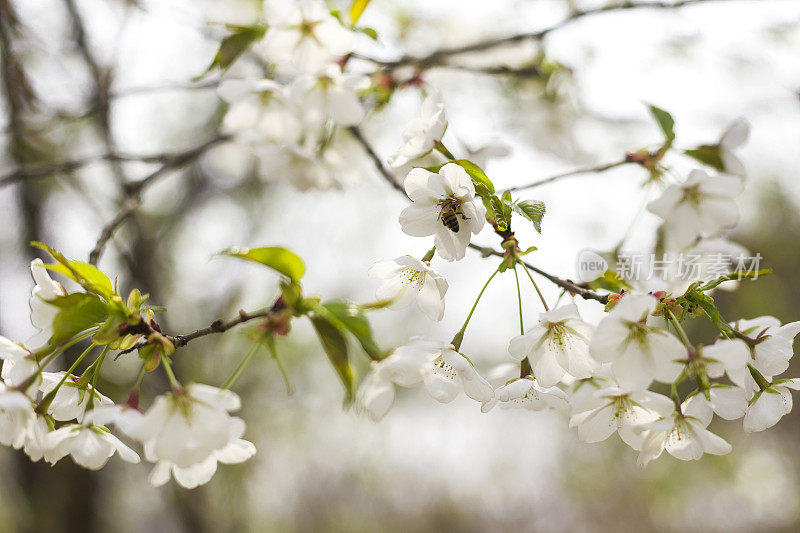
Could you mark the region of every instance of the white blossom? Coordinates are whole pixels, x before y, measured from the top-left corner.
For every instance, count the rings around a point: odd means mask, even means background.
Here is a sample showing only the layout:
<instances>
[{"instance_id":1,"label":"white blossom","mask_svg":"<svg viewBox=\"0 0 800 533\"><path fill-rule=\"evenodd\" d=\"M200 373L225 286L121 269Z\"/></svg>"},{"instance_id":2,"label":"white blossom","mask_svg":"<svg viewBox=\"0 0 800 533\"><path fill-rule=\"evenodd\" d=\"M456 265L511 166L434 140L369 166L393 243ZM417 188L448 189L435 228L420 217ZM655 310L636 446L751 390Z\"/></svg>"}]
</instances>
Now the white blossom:
<instances>
[{"instance_id":1,"label":"white blossom","mask_svg":"<svg viewBox=\"0 0 800 533\"><path fill-rule=\"evenodd\" d=\"M515 360L521 360L528 356L535 377L538 383L545 387L551 387L563 378L566 373L576 378L589 378L601 365L590 356L588 344L594 328L582 320L575 305L569 304L539 315L539 323L524 334L511 339L508 351Z\"/></svg>"},{"instance_id":2,"label":"white blossom","mask_svg":"<svg viewBox=\"0 0 800 533\"><path fill-rule=\"evenodd\" d=\"M369 276L385 280L376 292L376 299L381 300L393 300L389 307L396 308L403 308L408 306L412 300L416 300L418 307L432 320L438 321L442 319L444 312L445 304L444 300L448 285L444 277L433 270L424 262L409 256L401 256L394 260L381 260L374 263L369 270Z\"/></svg>"},{"instance_id":3,"label":"white blossom","mask_svg":"<svg viewBox=\"0 0 800 533\"><path fill-rule=\"evenodd\" d=\"M579 437L585 442L593 443L605 440L616 431L624 441L635 450L640 450L644 436L637 428L642 425L670 415L675 408L671 398L646 390L626 391L615 385L598 390L573 406L573 415L570 420L570 427L577 427Z\"/></svg>"},{"instance_id":4,"label":"white blossom","mask_svg":"<svg viewBox=\"0 0 800 533\"><path fill-rule=\"evenodd\" d=\"M39 365L35 358L34 354L22 346L4 337L0 336L0 357L3 361L2 368L2 379L9 385L14 386L18 386L39 372ZM41 378L37 378L33 384L39 382Z\"/></svg>"},{"instance_id":5,"label":"white blossom","mask_svg":"<svg viewBox=\"0 0 800 533\"><path fill-rule=\"evenodd\" d=\"M48 437L52 430L45 416L37 415L34 423L31 427L31 429L26 438L24 445L24 451L33 462L37 462L43 458L48 462L53 462L52 449L49 442Z\"/></svg>"},{"instance_id":6,"label":"white blossom","mask_svg":"<svg viewBox=\"0 0 800 533\"><path fill-rule=\"evenodd\" d=\"M686 182L668 187L661 196L648 204L648 210L662 218L664 222L666 246L667 251L679 251L690 245L700 236L716 236L721 230L733 228L739 220L739 211L735 199L742 191L742 181L735 178L726 176L710 176L702 170L696 169L691 171Z\"/></svg>"},{"instance_id":7,"label":"white blossom","mask_svg":"<svg viewBox=\"0 0 800 533\"><path fill-rule=\"evenodd\" d=\"M682 412L699 420L706 424L710 423L714 413L726 420L735 420L743 417L747 409L748 403L745 391L739 387L734 387L722 384L713 384L705 391L696 391L685 400L682 407Z\"/></svg>"},{"instance_id":8,"label":"white blossom","mask_svg":"<svg viewBox=\"0 0 800 533\"><path fill-rule=\"evenodd\" d=\"M206 459L198 463L182 469L170 461L159 461L149 475L148 481L153 486L160 486L166 483L172 475L178 484L187 489L192 489L211 480L217 468L217 463L230 464L236 464L244 462L256 454L256 449L252 442L242 439L237 439L231 441L225 448L215 451Z\"/></svg>"},{"instance_id":9,"label":"white blossom","mask_svg":"<svg viewBox=\"0 0 800 533\"><path fill-rule=\"evenodd\" d=\"M732 325L735 329L756 340L756 344L750 351L750 356L747 361L770 382L774 376L782 374L789 368L789 362L793 355L793 342L795 337L800 331L800 321L789 323L782 326L777 318L769 316L763 316L754 319L738 321ZM750 390L755 382L750 382L751 387L745 387ZM746 378L751 379L748 372Z\"/></svg>"},{"instance_id":10,"label":"white blossom","mask_svg":"<svg viewBox=\"0 0 800 533\"><path fill-rule=\"evenodd\" d=\"M747 345L741 339L724 339L716 341L714 345L701 347L698 354L708 376L712 378L720 378L725 372L734 384L746 391L753 390L754 383L747 368L747 364L750 357L750 351Z\"/></svg>"},{"instance_id":11,"label":"white blossom","mask_svg":"<svg viewBox=\"0 0 800 533\"><path fill-rule=\"evenodd\" d=\"M93 406L98 407L114 405L114 401L92 388L91 384L87 384L84 388L79 389L76 376L70 375L59 388L48 408L48 414L58 421L82 420L85 411L91 394L94 394ZM64 377L65 372L52 373L48 372L42 372L42 383L39 388L45 396L52 391Z\"/></svg>"},{"instance_id":12,"label":"white blossom","mask_svg":"<svg viewBox=\"0 0 800 533\"><path fill-rule=\"evenodd\" d=\"M264 11L269 28L261 46L269 60L278 63L292 63L296 68L306 71L317 69L326 62L336 57L344 56L351 51L355 43L355 34L344 27L329 11L321 0L311 0L299 2L265 0Z\"/></svg>"},{"instance_id":13,"label":"white blossom","mask_svg":"<svg viewBox=\"0 0 800 533\"><path fill-rule=\"evenodd\" d=\"M364 116L364 111L360 101L358 93L369 86L369 79L361 75L343 74L339 65L332 64L327 66L323 70L314 74L307 74L296 78L291 87L291 94L293 99L302 110L306 121L313 125L321 125L329 119L343 126L349 126L358 124Z\"/></svg>"},{"instance_id":14,"label":"white blossom","mask_svg":"<svg viewBox=\"0 0 800 533\"><path fill-rule=\"evenodd\" d=\"M240 418L230 416L229 412L239 410L241 401L234 392L200 384L190 384L180 391L167 393L156 398L139 423L129 429L130 435L143 443L146 460L153 462L165 461L181 469L186 469L205 461L215 452L223 450L232 442L238 441L244 433L245 423Z\"/></svg>"},{"instance_id":15,"label":"white blossom","mask_svg":"<svg viewBox=\"0 0 800 533\"><path fill-rule=\"evenodd\" d=\"M24 445L31 431L36 420L36 416L34 412L34 407L30 399L24 394L16 390L9 389L4 383L0 383L0 444L19 449Z\"/></svg>"},{"instance_id":16,"label":"white blossom","mask_svg":"<svg viewBox=\"0 0 800 533\"><path fill-rule=\"evenodd\" d=\"M455 350L451 343L439 342L435 349L440 353L433 361L432 371L424 379L425 386L429 394L436 400L443 403L452 401L462 389L469 398L479 402L489 402L493 396L494 392L490 384L478 373L469 359Z\"/></svg>"},{"instance_id":17,"label":"white blossom","mask_svg":"<svg viewBox=\"0 0 800 533\"><path fill-rule=\"evenodd\" d=\"M746 143L750 133L750 126L748 121L743 118L739 118L727 127L720 139L718 144L720 156L722 160L725 172L739 177L744 177L746 173L744 166L734 151Z\"/></svg>"},{"instance_id":18,"label":"white blossom","mask_svg":"<svg viewBox=\"0 0 800 533\"><path fill-rule=\"evenodd\" d=\"M433 89L424 100L422 104L421 116L412 120L406 127L403 133L403 144L398 150L388 161L391 167L398 168L414 160L422 157L433 149L436 142L441 141L447 127L445 112L441 92Z\"/></svg>"},{"instance_id":19,"label":"white blossom","mask_svg":"<svg viewBox=\"0 0 800 533\"><path fill-rule=\"evenodd\" d=\"M651 461L659 457L664 450L676 458L684 461L700 459L703 454L722 455L729 453L732 449L729 443L720 437L706 429L708 423L691 416L686 416L676 411L671 415L659 420L640 426L640 430L645 431L638 460L639 467L644 467Z\"/></svg>"},{"instance_id":20,"label":"white blossom","mask_svg":"<svg viewBox=\"0 0 800 533\"><path fill-rule=\"evenodd\" d=\"M69 424L47 434L45 438L46 446L49 450L45 455L47 461L54 464L66 455L70 455L75 463L83 467L93 470L97 470L103 467L114 453L118 453L119 457L127 462L136 463L140 461L138 454L131 449L105 428L101 426L76 424Z\"/></svg>"},{"instance_id":21,"label":"white blossom","mask_svg":"<svg viewBox=\"0 0 800 533\"><path fill-rule=\"evenodd\" d=\"M800 390L800 379L792 379L778 380L756 394L751 401L744 416L743 427L746 433L762 431L775 425L785 415L791 412L793 403L790 389L795 390Z\"/></svg>"},{"instance_id":22,"label":"white blossom","mask_svg":"<svg viewBox=\"0 0 800 533\"><path fill-rule=\"evenodd\" d=\"M36 284L32 290L29 302L31 311L31 323L40 331L28 340L27 344L36 350L46 346L53 333L53 321L60 310L47 301L66 295L66 291L62 285L51 278L41 259L36 258L30 264L32 276Z\"/></svg>"},{"instance_id":23,"label":"white blossom","mask_svg":"<svg viewBox=\"0 0 800 533\"><path fill-rule=\"evenodd\" d=\"M687 351L679 339L662 329L651 325L649 318L656 308L657 300L649 295L640 295L628 294L623 296L611 311L599 324L591 342L591 354L598 361L611 363L614 376L622 388L630 390L647 388L655 380L668 383L672 382L680 375L684 365L679 361L687 358Z\"/></svg>"},{"instance_id":24,"label":"white blossom","mask_svg":"<svg viewBox=\"0 0 800 533\"><path fill-rule=\"evenodd\" d=\"M482 405L481 412L488 412L497 404L503 409L524 409L536 411L551 409L564 413L568 412L569 406L566 393L558 387L541 387L533 377L516 378L495 390L494 398Z\"/></svg>"},{"instance_id":25,"label":"white blossom","mask_svg":"<svg viewBox=\"0 0 800 533\"><path fill-rule=\"evenodd\" d=\"M300 116L301 112L289 97L288 88L270 79L224 79L217 89L217 93L221 99L228 103L229 107L223 120L223 131L235 133L238 140L257 146L264 143L282 146L300 143L305 132Z\"/></svg>"},{"instance_id":26,"label":"white blossom","mask_svg":"<svg viewBox=\"0 0 800 533\"><path fill-rule=\"evenodd\" d=\"M414 203L401 212L399 220L403 231L409 235L419 237L433 235L437 253L444 259L450 261L463 259L472 234L478 234L484 226L486 210L481 201L475 197L475 189L472 180L462 167L454 163L447 163L435 174L422 168L414 168L405 179L404 186L406 193ZM457 232L444 223L447 216L453 216L457 222Z\"/></svg>"}]
</instances>

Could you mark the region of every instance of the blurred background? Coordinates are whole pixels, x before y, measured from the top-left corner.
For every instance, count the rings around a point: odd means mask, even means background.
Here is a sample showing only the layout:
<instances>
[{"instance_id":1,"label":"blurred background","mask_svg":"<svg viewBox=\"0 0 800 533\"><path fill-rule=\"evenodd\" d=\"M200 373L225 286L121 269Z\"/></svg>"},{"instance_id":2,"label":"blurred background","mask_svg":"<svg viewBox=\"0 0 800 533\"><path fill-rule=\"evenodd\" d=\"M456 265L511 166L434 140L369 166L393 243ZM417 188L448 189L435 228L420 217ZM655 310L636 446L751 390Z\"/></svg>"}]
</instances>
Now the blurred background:
<instances>
[{"instance_id":1,"label":"blurred background","mask_svg":"<svg viewBox=\"0 0 800 533\"><path fill-rule=\"evenodd\" d=\"M714 421L712 428L735 446L732 454L685 464L666 455L640 471L635 454L615 436L598 445L583 444L556 414L496 410L487 415L465 397L441 406L419 389L402 391L389 415L377 425L342 408L342 388L308 325L300 322L278 346L297 389L288 396L274 362L264 355L236 384L257 456L242 465L222 466L209 484L188 492L173 484L154 490L147 483L148 465L128 465L115 458L99 473L77 469L67 458L52 468L7 448L0 449L0 531L543 531L797 531L800 527L800 413L796 410L771 431L745 436L739 422ZM628 151L659 145L662 137L644 105L651 102L673 113L680 148L716 142L727 125L742 116L753 126L750 141L738 152L747 169L742 222L731 238L762 257L775 274L716 297L728 319L772 314L784 321L798 320L800 241L800 0L707 1L677 9L614 10L571 23L537 41L461 56L454 66L426 70L423 79L442 90L449 118L448 146L465 150L507 145L511 155L487 161L486 171L500 188L523 184L568 170L619 160ZM96 158L97 154L171 154L197 146L218 135L224 107L215 92L217 73L194 82L213 59L227 23L251 24L258 20L259 2L239 0L0 0L0 335L24 341L34 332L28 318L30 240L43 240L73 258L86 260L104 224L117 214L125 183L149 175L163 162ZM424 254L431 243L403 235L396 220L405 200L386 185L358 145L353 145L344 168L352 181L342 190L298 192L285 182L261 180L246 146L222 142L147 189L134 216L116 233L99 265L127 291L136 286L169 311L159 321L167 333L186 333L244 309L263 307L277 296L277 279L263 269L214 256L228 246L285 245L306 259L306 292L359 301L372 300L378 282L367 277L367 268L377 259ZM530 262L559 276L574 277L580 249L611 250L623 239L627 249L649 251L659 221L641 208L660 191L643 187L647 171L629 164L603 173L578 176L520 194L548 204L541 236L522 226L516 231L523 247L539 246ZM379 31L377 44L364 35L357 50L384 60L544 28L568 16L571 9L621 4L613 1L541 0L374 0L360 22ZM450 339L494 265L475 254L453 265L434 259L434 265L450 282L444 321L433 324L415 308L372 314L377 340L388 348L421 333ZM500 276L481 301L461 348L487 376L508 360L506 343L517 332L514 278ZM220 385L247 348L247 339L236 331L195 341L174 356L179 379ZM366 119L361 129L384 160L397 148L405 122L419 113L420 92L410 87ZM139 370L134 354L105 366L100 391L121 402ZM532 290L524 294L526 324L537 320L537 300ZM595 322L603 313L599 303L578 301L583 317ZM144 403L167 387L155 377L144 382ZM549 73L505 73L546 59ZM54 166L59 170L10 179L18 169ZM666 162L679 177L694 165L675 157ZM541 281L546 299L554 302L560 291ZM475 240L497 246L488 229ZM714 335L698 328L697 341L710 342ZM245 76L247 65L236 65L230 73ZM786 375L800 377L800 361ZM57 166L88 157L92 163Z\"/></svg>"}]
</instances>

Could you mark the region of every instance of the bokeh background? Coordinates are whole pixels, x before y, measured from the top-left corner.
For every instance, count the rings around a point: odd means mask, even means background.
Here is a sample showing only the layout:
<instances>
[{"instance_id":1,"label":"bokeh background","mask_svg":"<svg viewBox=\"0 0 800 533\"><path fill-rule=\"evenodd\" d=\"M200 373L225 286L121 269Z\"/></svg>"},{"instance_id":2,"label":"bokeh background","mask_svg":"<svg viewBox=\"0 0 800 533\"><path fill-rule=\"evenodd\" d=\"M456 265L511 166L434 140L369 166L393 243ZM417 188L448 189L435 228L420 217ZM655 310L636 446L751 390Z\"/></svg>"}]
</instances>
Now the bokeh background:
<instances>
[{"instance_id":1,"label":"bokeh background","mask_svg":"<svg viewBox=\"0 0 800 533\"><path fill-rule=\"evenodd\" d=\"M732 454L685 464L666 456L639 471L634 453L614 437L599 445L583 445L559 415L497 410L485 415L467 398L440 406L420 390L402 391L392 412L377 425L342 408L342 390L308 324L299 323L279 347L297 390L288 396L275 364L264 355L236 384L257 456L243 465L221 467L210 484L188 492L172 484L155 490L146 483L147 465L127 465L115 458L100 472L82 471L65 459L54 467L32 463L19 451L0 449L0 531L8 531L584 531L797 531L800 526L800 413L794 412L771 431L745 437L738 422L715 421L712 427L735 445ZM731 238L763 256L775 274L717 297L726 318L772 314L784 321L798 320L800 242L800 2L787 0L706 1L678 9L617 10L571 23L543 40L458 58L459 68L432 68L423 78L443 91L449 118L448 144L462 150L500 143L511 147L510 156L488 161L487 171L499 187L523 184L563 171L621 159L626 151L659 145L660 133L646 113L646 101L673 113L680 148L716 141L727 124L742 116L752 124L751 140L739 151L748 171L741 224ZM245 0L0 0L3 97L0 107L0 176L28 167L105 153L158 154L196 146L218 133L222 105L214 90L217 74L193 82L208 66L228 23L250 24L257 20L259 3ZM405 200L388 187L356 144L346 167L354 182L342 190L299 193L283 182L263 182L243 147L223 143L146 191L141 208L117 234L99 264L127 290L137 286L169 310L160 322L167 332L182 333L274 300L278 280L265 270L214 256L229 245L286 245L307 260L306 291L328 297L370 301L377 283L365 274L372 261L407 254L422 256L430 243L403 235L396 220ZM0 334L23 341L34 332L28 320L30 240L44 240L71 257L86 259L103 225L116 214L124 181L141 178L158 167L150 163L100 160L81 168L5 184L0 189ZM658 221L641 208L659 189L642 187L647 172L633 165L581 176L523 193L548 205L542 236L520 227L520 242L540 247L530 261L550 272L570 278L580 249L610 250L623 239L629 250L648 250ZM615 5L615 1L514 0L374 0L361 20L381 34L377 44L364 37L358 50L386 59L542 28L563 19L571 9ZM459 327L478 290L495 266L470 254L463 262L433 264L450 282L445 320L434 325L414 308L372 314L379 343L390 347L421 333L448 339ZM517 328L514 280L509 274L493 283L477 310L462 347L487 375L509 361L505 347ZM236 331L196 341L175 355L179 379L220 385L248 346L245 337ZM420 91L408 88L363 123L363 132L384 159L398 146L404 123L419 112ZM121 401L138 368L134 355L105 366L101 391ZM526 66L541 52L559 68L552 78L484 73L484 66ZM536 320L537 302L531 290L524 295L526 322ZM145 399L163 391L166 385L157 376L144 382ZM585 317L597 321L603 310L595 302L578 302ZM692 167L686 160L667 161L678 176ZM551 303L560 293L543 281L540 285ZM497 245L488 229L477 241ZM697 328L698 341L711 341L710 332ZM231 74L247 75L247 65L236 65Z\"/></svg>"}]
</instances>

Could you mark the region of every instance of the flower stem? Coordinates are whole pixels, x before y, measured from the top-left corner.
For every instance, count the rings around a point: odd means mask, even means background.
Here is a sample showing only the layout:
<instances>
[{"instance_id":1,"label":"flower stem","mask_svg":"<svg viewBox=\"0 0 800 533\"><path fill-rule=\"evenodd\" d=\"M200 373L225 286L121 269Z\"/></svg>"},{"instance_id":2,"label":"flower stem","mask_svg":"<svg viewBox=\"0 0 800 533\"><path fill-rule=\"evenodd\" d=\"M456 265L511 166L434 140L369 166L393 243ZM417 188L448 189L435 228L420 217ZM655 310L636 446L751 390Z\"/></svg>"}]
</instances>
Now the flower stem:
<instances>
[{"instance_id":1,"label":"flower stem","mask_svg":"<svg viewBox=\"0 0 800 533\"><path fill-rule=\"evenodd\" d=\"M80 363L98 344L92 343L87 349L78 356L59 382L49 393L44 396L35 409L36 412L42 414L46 413L46 412L60 388Z\"/></svg>"},{"instance_id":2,"label":"flower stem","mask_svg":"<svg viewBox=\"0 0 800 533\"><path fill-rule=\"evenodd\" d=\"M680 339L683 343L687 349L689 349L693 354L694 348L687 336L679 321L672 312L671 310L665 308L665 313L667 313L670 319L670 321L675 329Z\"/></svg>"},{"instance_id":3,"label":"flower stem","mask_svg":"<svg viewBox=\"0 0 800 533\"><path fill-rule=\"evenodd\" d=\"M521 292L516 264L514 266L514 272L515 276L516 286L518 297L519 322L520 328L520 334L522 335L524 334L523 313L522 309Z\"/></svg>"},{"instance_id":4,"label":"flower stem","mask_svg":"<svg viewBox=\"0 0 800 533\"><path fill-rule=\"evenodd\" d=\"M93 372L90 394L86 407L86 411L93 409L93 402L97 390L96 385L102 365L107 354L110 350L110 346L106 345L97 360L92 364Z\"/></svg>"},{"instance_id":5,"label":"flower stem","mask_svg":"<svg viewBox=\"0 0 800 533\"><path fill-rule=\"evenodd\" d=\"M221 387L221 389L229 389L233 385L257 352L260 345L256 342L240 361L230 376L226 380Z\"/></svg>"},{"instance_id":6,"label":"flower stem","mask_svg":"<svg viewBox=\"0 0 800 533\"><path fill-rule=\"evenodd\" d=\"M456 159L454 155L445 147L441 141L435 141L434 148L447 158L452 161Z\"/></svg>"},{"instance_id":7,"label":"flower stem","mask_svg":"<svg viewBox=\"0 0 800 533\"><path fill-rule=\"evenodd\" d=\"M161 358L161 363L164 368L166 374L170 383L171 387L174 391L180 391L182 388L175 376L170 363L167 357L166 358L162 353Z\"/></svg>"},{"instance_id":8,"label":"flower stem","mask_svg":"<svg viewBox=\"0 0 800 533\"><path fill-rule=\"evenodd\" d=\"M528 276L536 291L541 301L546 312L550 310L539 288L528 269L526 264L518 259L517 258L517 263L521 264L524 270Z\"/></svg>"},{"instance_id":9,"label":"flower stem","mask_svg":"<svg viewBox=\"0 0 800 533\"><path fill-rule=\"evenodd\" d=\"M23 381L17 388L19 390L24 393L36 380L36 379L47 366L57 357L74 345L92 335L100 328L94 328L74 338L65 344L61 346L54 352L46 356L40 361L38 370Z\"/></svg>"},{"instance_id":10,"label":"flower stem","mask_svg":"<svg viewBox=\"0 0 800 533\"><path fill-rule=\"evenodd\" d=\"M464 334L474 312L483 294L491 281L495 277L504 264L502 262L492 274L483 286L478 295L462 327L454 337L452 343L456 351L459 351Z\"/></svg>"}]
</instances>

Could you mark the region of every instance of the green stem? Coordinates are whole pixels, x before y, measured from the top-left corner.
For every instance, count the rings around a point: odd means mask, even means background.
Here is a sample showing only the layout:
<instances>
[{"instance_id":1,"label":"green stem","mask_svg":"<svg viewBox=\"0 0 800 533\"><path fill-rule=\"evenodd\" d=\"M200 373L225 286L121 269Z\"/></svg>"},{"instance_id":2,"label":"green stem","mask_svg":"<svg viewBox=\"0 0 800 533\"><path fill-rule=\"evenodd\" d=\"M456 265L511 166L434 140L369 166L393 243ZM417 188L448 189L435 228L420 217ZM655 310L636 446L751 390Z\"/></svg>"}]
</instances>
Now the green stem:
<instances>
[{"instance_id":1,"label":"green stem","mask_svg":"<svg viewBox=\"0 0 800 533\"><path fill-rule=\"evenodd\" d=\"M680 339L686 347L686 348L694 352L694 348L685 332L680 323L670 309L665 309L665 313L667 313L670 319L670 321L675 329Z\"/></svg>"},{"instance_id":2,"label":"green stem","mask_svg":"<svg viewBox=\"0 0 800 533\"><path fill-rule=\"evenodd\" d=\"M476 299L462 327L454 337L452 343L457 352L459 350L464 334L474 312L483 294L490 283L500 270L504 263L501 263L498 267L492 274L483 286Z\"/></svg>"},{"instance_id":3,"label":"green stem","mask_svg":"<svg viewBox=\"0 0 800 533\"><path fill-rule=\"evenodd\" d=\"M295 389L287 370L277 352L275 345L275 338L273 336L268 339L266 346L270 354L275 361L281 374L285 384L288 395L293 395Z\"/></svg>"},{"instance_id":4,"label":"green stem","mask_svg":"<svg viewBox=\"0 0 800 533\"><path fill-rule=\"evenodd\" d=\"M517 263L521 264L524 270L528 276L536 291L541 301L546 312L550 310L539 288L528 269L526 264L523 261L517 260Z\"/></svg>"},{"instance_id":5,"label":"green stem","mask_svg":"<svg viewBox=\"0 0 800 533\"><path fill-rule=\"evenodd\" d=\"M452 161L456 159L454 155L445 147L441 141L435 141L434 148L447 158Z\"/></svg>"},{"instance_id":6,"label":"green stem","mask_svg":"<svg viewBox=\"0 0 800 533\"><path fill-rule=\"evenodd\" d=\"M50 354L45 356L39 363L38 370L23 381L17 388L21 392L25 393L30 386L34 383L41 373L54 359L79 342L94 334L99 328L94 328L77 337L74 338Z\"/></svg>"},{"instance_id":7,"label":"green stem","mask_svg":"<svg viewBox=\"0 0 800 533\"><path fill-rule=\"evenodd\" d=\"M670 395L676 407L676 410L680 411L682 402L681 403L680 397L677 390L677 386L676 383L672 383L671 386L671 390Z\"/></svg>"},{"instance_id":8,"label":"green stem","mask_svg":"<svg viewBox=\"0 0 800 533\"><path fill-rule=\"evenodd\" d=\"M523 314L521 296L521 292L518 274L516 264L514 266L514 272L515 276L516 286L518 297L519 322L520 328L520 335L524 335Z\"/></svg>"},{"instance_id":9,"label":"green stem","mask_svg":"<svg viewBox=\"0 0 800 533\"><path fill-rule=\"evenodd\" d=\"M59 382L49 393L44 396L35 409L36 412L42 414L46 413L46 412L60 388L80 363L98 344L92 343L86 350L79 355L75 361L65 373L61 380Z\"/></svg>"},{"instance_id":10,"label":"green stem","mask_svg":"<svg viewBox=\"0 0 800 533\"><path fill-rule=\"evenodd\" d=\"M98 358L92 365L93 373L89 398L87 402L86 411L93 409L94 398L97 390L96 385L102 365L107 354L110 350L110 348L107 344Z\"/></svg>"},{"instance_id":11,"label":"green stem","mask_svg":"<svg viewBox=\"0 0 800 533\"><path fill-rule=\"evenodd\" d=\"M220 388L224 389L229 389L233 385L257 352L260 345L256 342L240 361L233 372L223 384Z\"/></svg>"},{"instance_id":12,"label":"green stem","mask_svg":"<svg viewBox=\"0 0 800 533\"><path fill-rule=\"evenodd\" d=\"M161 363L164 368L166 374L170 383L172 389L177 392L181 390L182 388L178 380L177 380L171 367L171 365L167 357L166 358L162 353L161 358Z\"/></svg>"}]
</instances>

